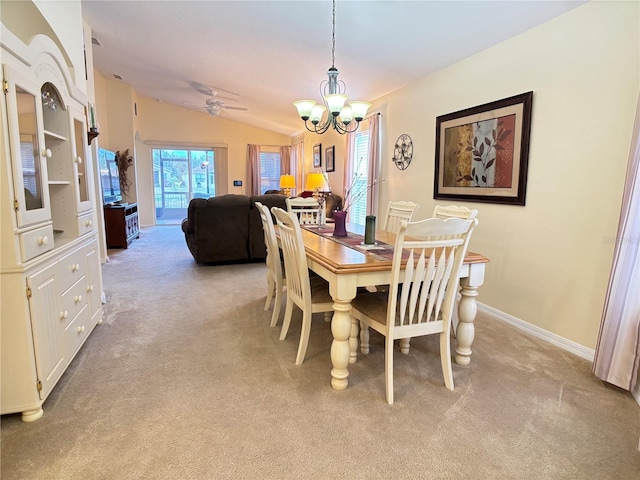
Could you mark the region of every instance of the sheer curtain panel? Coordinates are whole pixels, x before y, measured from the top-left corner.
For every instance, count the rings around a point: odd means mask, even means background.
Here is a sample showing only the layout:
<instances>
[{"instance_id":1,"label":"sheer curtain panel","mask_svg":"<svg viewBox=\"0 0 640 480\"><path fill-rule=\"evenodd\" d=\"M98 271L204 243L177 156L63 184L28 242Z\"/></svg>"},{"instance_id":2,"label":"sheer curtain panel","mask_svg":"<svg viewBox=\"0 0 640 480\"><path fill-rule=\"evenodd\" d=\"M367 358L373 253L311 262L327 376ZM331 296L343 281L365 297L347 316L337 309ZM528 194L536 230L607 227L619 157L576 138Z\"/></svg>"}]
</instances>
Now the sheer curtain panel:
<instances>
[{"instance_id":1,"label":"sheer curtain panel","mask_svg":"<svg viewBox=\"0 0 640 480\"><path fill-rule=\"evenodd\" d=\"M637 108L629 161L626 177L613 261L596 350L593 371L600 379L632 392L637 382L640 359L640 168L640 97Z\"/></svg>"},{"instance_id":2,"label":"sheer curtain panel","mask_svg":"<svg viewBox=\"0 0 640 480\"><path fill-rule=\"evenodd\" d=\"M380 157L380 127L379 122L380 118L380 114L374 114L369 119L369 170L367 184L372 186L367 196L367 213L370 215L375 215L377 208L377 199L378 185L375 183L379 181Z\"/></svg>"},{"instance_id":3,"label":"sheer curtain panel","mask_svg":"<svg viewBox=\"0 0 640 480\"><path fill-rule=\"evenodd\" d=\"M260 193L261 182L260 177L260 145L248 144L247 148L248 180L247 190L249 195L259 195Z\"/></svg>"}]
</instances>

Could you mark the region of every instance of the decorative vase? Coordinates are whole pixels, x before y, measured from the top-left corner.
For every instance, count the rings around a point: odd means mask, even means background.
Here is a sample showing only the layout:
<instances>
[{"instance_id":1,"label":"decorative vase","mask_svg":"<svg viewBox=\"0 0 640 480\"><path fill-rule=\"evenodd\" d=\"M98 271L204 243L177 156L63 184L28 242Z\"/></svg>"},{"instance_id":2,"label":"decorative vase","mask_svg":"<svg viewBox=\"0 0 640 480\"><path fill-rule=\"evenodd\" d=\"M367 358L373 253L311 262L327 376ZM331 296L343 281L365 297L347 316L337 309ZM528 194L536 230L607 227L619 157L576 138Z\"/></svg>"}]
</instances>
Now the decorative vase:
<instances>
[{"instance_id":1,"label":"decorative vase","mask_svg":"<svg viewBox=\"0 0 640 480\"><path fill-rule=\"evenodd\" d=\"M338 210L334 212L334 229L333 236L342 237L347 237L346 224L345 226L347 212L342 210Z\"/></svg>"}]
</instances>

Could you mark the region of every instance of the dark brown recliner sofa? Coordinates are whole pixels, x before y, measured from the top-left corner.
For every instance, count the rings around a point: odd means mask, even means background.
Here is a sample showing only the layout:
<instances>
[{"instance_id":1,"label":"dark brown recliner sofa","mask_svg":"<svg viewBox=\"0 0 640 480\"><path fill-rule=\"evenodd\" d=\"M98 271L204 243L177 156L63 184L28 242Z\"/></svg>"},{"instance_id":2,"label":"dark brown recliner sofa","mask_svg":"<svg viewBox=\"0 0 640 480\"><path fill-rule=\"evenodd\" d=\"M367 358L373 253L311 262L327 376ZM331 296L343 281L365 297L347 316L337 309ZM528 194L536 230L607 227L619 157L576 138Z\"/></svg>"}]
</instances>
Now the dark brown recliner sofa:
<instances>
[{"instance_id":1,"label":"dark brown recliner sofa","mask_svg":"<svg viewBox=\"0 0 640 480\"><path fill-rule=\"evenodd\" d=\"M275 194L252 196L230 194L206 199L195 198L190 201L187 218L182 221L182 228L189 249L197 264L216 263L237 263L255 261L264 261L266 254L262 224L255 202L259 202L270 208L274 206L286 209L285 195Z\"/></svg>"}]
</instances>

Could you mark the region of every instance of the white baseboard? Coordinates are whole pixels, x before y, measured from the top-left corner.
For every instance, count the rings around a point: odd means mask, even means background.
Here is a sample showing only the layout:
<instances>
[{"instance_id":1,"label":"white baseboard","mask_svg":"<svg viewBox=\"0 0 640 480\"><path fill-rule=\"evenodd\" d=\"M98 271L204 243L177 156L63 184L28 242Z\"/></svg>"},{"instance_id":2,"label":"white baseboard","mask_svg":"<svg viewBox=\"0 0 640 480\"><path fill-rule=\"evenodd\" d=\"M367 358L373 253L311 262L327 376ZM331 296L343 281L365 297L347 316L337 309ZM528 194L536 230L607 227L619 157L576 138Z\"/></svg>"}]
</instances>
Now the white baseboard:
<instances>
[{"instance_id":1,"label":"white baseboard","mask_svg":"<svg viewBox=\"0 0 640 480\"><path fill-rule=\"evenodd\" d=\"M594 362L595 351L565 338L524 321L480 302L477 302L478 310L486 313L517 328L522 331L544 340L589 361Z\"/></svg>"}]
</instances>

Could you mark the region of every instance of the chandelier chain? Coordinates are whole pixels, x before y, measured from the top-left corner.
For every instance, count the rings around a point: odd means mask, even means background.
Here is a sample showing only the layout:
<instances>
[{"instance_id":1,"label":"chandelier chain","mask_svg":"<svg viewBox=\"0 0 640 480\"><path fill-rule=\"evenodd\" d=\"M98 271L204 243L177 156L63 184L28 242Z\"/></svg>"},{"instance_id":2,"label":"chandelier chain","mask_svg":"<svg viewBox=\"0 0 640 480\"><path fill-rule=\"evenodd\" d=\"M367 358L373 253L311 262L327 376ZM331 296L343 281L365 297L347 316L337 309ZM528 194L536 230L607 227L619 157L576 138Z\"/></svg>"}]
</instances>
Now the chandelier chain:
<instances>
[{"instance_id":1,"label":"chandelier chain","mask_svg":"<svg viewBox=\"0 0 640 480\"><path fill-rule=\"evenodd\" d=\"M336 15L335 4L335 0L333 0L333 7L332 14L333 18L332 23L332 68L336 67L335 66L335 25L336 21L335 19Z\"/></svg>"}]
</instances>

